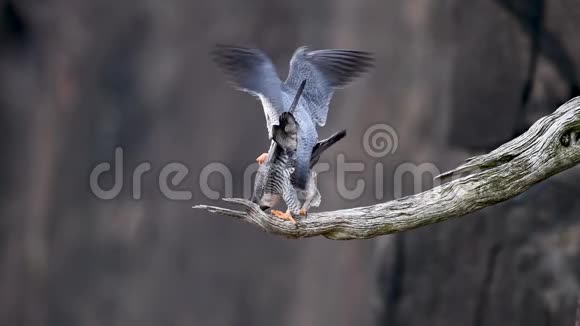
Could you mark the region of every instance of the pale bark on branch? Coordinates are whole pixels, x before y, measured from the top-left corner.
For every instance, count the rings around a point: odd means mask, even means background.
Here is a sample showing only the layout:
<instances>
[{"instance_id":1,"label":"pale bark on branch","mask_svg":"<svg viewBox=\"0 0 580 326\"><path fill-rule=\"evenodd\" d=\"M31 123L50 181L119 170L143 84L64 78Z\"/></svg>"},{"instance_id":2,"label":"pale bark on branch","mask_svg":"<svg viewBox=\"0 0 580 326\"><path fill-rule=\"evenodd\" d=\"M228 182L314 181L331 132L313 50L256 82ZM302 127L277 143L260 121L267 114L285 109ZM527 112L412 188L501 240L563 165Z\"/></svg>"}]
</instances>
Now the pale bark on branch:
<instances>
[{"instance_id":1,"label":"pale bark on branch","mask_svg":"<svg viewBox=\"0 0 580 326\"><path fill-rule=\"evenodd\" d=\"M315 213L309 214L306 218L298 219L295 225L264 212L255 204L245 199L233 198L222 200L244 206L243 210L234 210L220 207L201 205L193 207L215 213L235 217L255 225L267 232L292 238L310 237L320 235L332 239L361 239L399 232L461 216L512 198L524 192L533 185L580 163L580 97L576 97L561 106L553 113L540 119L525 133L487 154L468 159L463 165L440 176L454 180L421 193L395 200L370 206Z\"/></svg>"}]
</instances>

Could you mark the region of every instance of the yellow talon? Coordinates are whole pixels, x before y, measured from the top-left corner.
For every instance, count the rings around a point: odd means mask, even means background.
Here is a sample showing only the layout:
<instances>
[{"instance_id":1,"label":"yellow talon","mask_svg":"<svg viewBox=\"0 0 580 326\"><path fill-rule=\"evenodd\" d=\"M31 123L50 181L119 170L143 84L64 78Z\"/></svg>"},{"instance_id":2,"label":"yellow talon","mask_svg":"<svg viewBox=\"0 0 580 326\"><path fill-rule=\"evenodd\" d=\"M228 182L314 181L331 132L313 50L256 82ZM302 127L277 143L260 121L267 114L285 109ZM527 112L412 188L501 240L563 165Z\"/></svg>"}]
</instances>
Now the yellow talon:
<instances>
[{"instance_id":1,"label":"yellow talon","mask_svg":"<svg viewBox=\"0 0 580 326\"><path fill-rule=\"evenodd\" d=\"M268 153L263 153L256 158L256 162L261 165L265 163L268 158Z\"/></svg>"},{"instance_id":2,"label":"yellow talon","mask_svg":"<svg viewBox=\"0 0 580 326\"><path fill-rule=\"evenodd\" d=\"M291 215L292 214L287 213L277 210L271 210L272 215L287 221L291 222L292 224L296 224L296 222Z\"/></svg>"},{"instance_id":3,"label":"yellow talon","mask_svg":"<svg viewBox=\"0 0 580 326\"><path fill-rule=\"evenodd\" d=\"M307 215L307 211L305 209L301 209L299 212L299 215L303 216Z\"/></svg>"}]
</instances>

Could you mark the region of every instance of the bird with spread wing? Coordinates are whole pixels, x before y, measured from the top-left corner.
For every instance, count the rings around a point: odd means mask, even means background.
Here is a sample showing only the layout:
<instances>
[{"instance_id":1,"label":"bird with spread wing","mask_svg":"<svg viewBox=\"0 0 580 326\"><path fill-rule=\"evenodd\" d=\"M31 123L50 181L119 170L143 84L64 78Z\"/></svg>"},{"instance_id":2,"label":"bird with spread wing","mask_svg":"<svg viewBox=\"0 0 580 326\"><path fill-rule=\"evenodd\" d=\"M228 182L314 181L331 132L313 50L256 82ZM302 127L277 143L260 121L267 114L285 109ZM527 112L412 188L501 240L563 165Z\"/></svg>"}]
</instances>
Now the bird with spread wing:
<instances>
[{"instance_id":1,"label":"bird with spread wing","mask_svg":"<svg viewBox=\"0 0 580 326\"><path fill-rule=\"evenodd\" d=\"M284 112L280 115L278 125L272 125L272 144L268 153L268 157L264 163L260 165L256 176L252 201L260 205L261 209L265 210L274 206L282 198L287 206L287 211L272 210L273 215L291 222L296 223L292 215L306 215L307 210L312 206L317 207L321 201L321 196L317 187L317 176L314 170L310 171L305 189L298 189L291 179L291 175L295 168L295 156L298 139L297 135L299 126L293 115L295 109L303 91L306 81L303 80L288 111ZM310 169L316 164L323 152L346 135L347 131L343 130L320 142L315 145L311 154Z\"/></svg>"},{"instance_id":2,"label":"bird with spread wing","mask_svg":"<svg viewBox=\"0 0 580 326\"><path fill-rule=\"evenodd\" d=\"M213 51L214 59L229 77L231 82L239 89L259 97L265 113L269 138L273 139L273 126L279 124L279 117L290 104L303 80L307 80L307 84L293 114L299 129L297 134L298 140L295 155L295 167L292 175L293 183L298 189L305 189L310 175L310 163L313 147L317 144L318 136L316 125L324 126L326 122L330 101L335 90L347 86L352 80L368 70L372 66L373 58L369 52L341 49L331 49L311 51L306 47L300 47L294 53L290 62L289 74L283 83L280 79L273 64L266 54L257 49L233 46L219 45ZM263 164L269 155L265 153L256 158L258 162Z\"/></svg>"}]
</instances>

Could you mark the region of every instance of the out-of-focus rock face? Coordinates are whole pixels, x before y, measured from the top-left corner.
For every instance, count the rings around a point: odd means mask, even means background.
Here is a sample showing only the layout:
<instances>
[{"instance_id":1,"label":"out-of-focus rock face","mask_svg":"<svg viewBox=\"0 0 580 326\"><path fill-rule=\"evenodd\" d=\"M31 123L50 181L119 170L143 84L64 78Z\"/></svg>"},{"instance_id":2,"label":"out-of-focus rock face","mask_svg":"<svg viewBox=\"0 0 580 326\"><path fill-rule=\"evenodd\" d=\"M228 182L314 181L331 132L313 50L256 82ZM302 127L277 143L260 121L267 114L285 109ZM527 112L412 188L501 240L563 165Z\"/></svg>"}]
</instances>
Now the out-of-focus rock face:
<instances>
[{"instance_id":1,"label":"out-of-focus rock face","mask_svg":"<svg viewBox=\"0 0 580 326\"><path fill-rule=\"evenodd\" d=\"M514 200L484 210L466 218L428 227L423 229L377 240L376 258L377 282L374 305L378 324L393 325L473 325L573 325L574 310L580 290L580 220L578 216L578 170L574 169L537 186ZM577 25L578 5L568 1L497 1L458 2L453 7L454 62L451 70L450 119L447 137L450 147L458 149L489 150L518 134L540 117L548 113L570 97L578 95L576 63L580 56L576 43L569 38L569 29Z\"/></svg>"},{"instance_id":2,"label":"out-of-focus rock face","mask_svg":"<svg viewBox=\"0 0 580 326\"><path fill-rule=\"evenodd\" d=\"M211 163L224 163L232 171L234 195L242 196L244 171L268 145L263 112L254 98L231 89L209 58L209 49L217 42L261 46L285 75L290 56L298 45L354 47L370 50L364 42L339 39L333 28L344 24L335 18L338 14L349 15L349 9L326 2L304 6L282 1L220 1L204 2L180 1L53 1L49 3L1 0L0 5L0 102L2 106L2 181L0 276L0 324L51 325L105 324L110 325L270 325L274 321L282 325L357 324L370 322L367 300L370 276L368 260L373 242L338 243L318 239L291 241L269 236L240 223L191 210L192 204L212 202L201 192L200 177L203 168ZM116 145L123 147L124 187L116 200L101 201L91 193L88 180L92 169L101 162L113 160ZM165 199L157 180L165 163L180 162L190 170L180 189L193 191L192 200L180 201ZM140 200L132 199L132 172L141 162L149 162L152 170L144 175ZM328 173L324 192L326 209L344 205L333 189L333 175ZM335 114L322 136L345 126L356 136L357 129L348 125L348 117ZM224 187L219 175L209 176L212 189ZM350 113L340 98L333 104L334 111ZM359 146L356 137L333 152ZM344 96L363 93L364 80ZM106 189L113 183L111 173L101 180Z\"/></svg>"},{"instance_id":3,"label":"out-of-focus rock face","mask_svg":"<svg viewBox=\"0 0 580 326\"><path fill-rule=\"evenodd\" d=\"M0 0L0 118L2 158L0 174L0 325L272 325L347 325L360 324L419 325L522 325L571 324L579 279L580 237L576 195L578 177L576 169L540 185L515 200L461 219L398 235L366 241L334 242L323 239L287 240L264 234L242 223L190 210L193 203L214 203L202 183L202 169L225 164L233 175L233 196L244 195L244 171L268 145L263 114L256 99L228 87L207 53L215 42L263 47L284 77L289 59L296 46L357 48L377 53L375 70L335 96L322 137L346 127L349 135L321 159L332 167L319 178L324 210L369 204L390 199L399 192L395 173L401 163L431 163L441 171L456 165L466 157L504 142L577 92L578 45L574 38L580 9L574 1L403 1L322 1L307 4L283 1L83 1L61 0L47 2ZM90 190L89 175L96 164L113 159L117 145L123 149L123 189L114 201L99 200ZM367 155L361 143L367 127L386 122L397 130L399 143L396 153L378 159ZM157 183L165 163L184 163L189 173L178 189L192 191L192 200L168 200ZM365 192L354 200L344 199L337 189L336 157L344 152L347 162L365 162L365 170L345 178L350 190L360 176L366 181ZM140 199L133 199L133 171L141 162L151 163L151 171L144 173ZM383 163L384 194L376 194L376 164ZM212 189L224 188L224 181L215 173L208 178ZM113 185L111 173L101 179L103 187ZM404 195L412 192L411 182L405 182Z\"/></svg>"},{"instance_id":4,"label":"out-of-focus rock face","mask_svg":"<svg viewBox=\"0 0 580 326\"><path fill-rule=\"evenodd\" d=\"M558 182L549 182L510 202L483 211L460 221L454 221L398 236L391 243L384 245L381 251L392 256L378 266L378 280L382 303L377 310L378 320L383 324L419 325L427 315L432 325L460 324L465 325L495 325L508 323L532 325L546 325L573 324L574 310L580 288L578 280L580 269L578 258L580 253L579 226L576 211L580 208L575 194Z\"/></svg>"},{"instance_id":5,"label":"out-of-focus rock face","mask_svg":"<svg viewBox=\"0 0 580 326\"><path fill-rule=\"evenodd\" d=\"M517 110L524 103L530 77L534 73L531 61L536 59L532 52L535 40L531 38L530 34L510 12L494 1L484 0L470 2L458 2L455 6L455 50L451 86L452 95L451 97L452 109L449 141L450 145L465 148L486 149L504 142L514 136L514 129L521 120L522 110Z\"/></svg>"}]
</instances>

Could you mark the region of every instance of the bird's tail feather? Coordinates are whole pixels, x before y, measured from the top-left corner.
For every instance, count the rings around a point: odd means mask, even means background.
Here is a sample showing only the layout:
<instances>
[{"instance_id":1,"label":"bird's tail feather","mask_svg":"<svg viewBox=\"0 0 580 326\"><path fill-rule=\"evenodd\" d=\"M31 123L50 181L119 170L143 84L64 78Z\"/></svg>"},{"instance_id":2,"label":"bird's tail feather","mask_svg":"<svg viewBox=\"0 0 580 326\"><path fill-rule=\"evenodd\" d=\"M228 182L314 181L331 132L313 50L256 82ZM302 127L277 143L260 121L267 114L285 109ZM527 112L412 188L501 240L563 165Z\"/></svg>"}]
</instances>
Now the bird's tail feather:
<instances>
[{"instance_id":1,"label":"bird's tail feather","mask_svg":"<svg viewBox=\"0 0 580 326\"><path fill-rule=\"evenodd\" d=\"M317 163L320 158L320 155L329 148L337 142L346 136L346 130L342 130L332 135L328 138L318 142L313 148L310 163L311 168Z\"/></svg>"}]
</instances>

